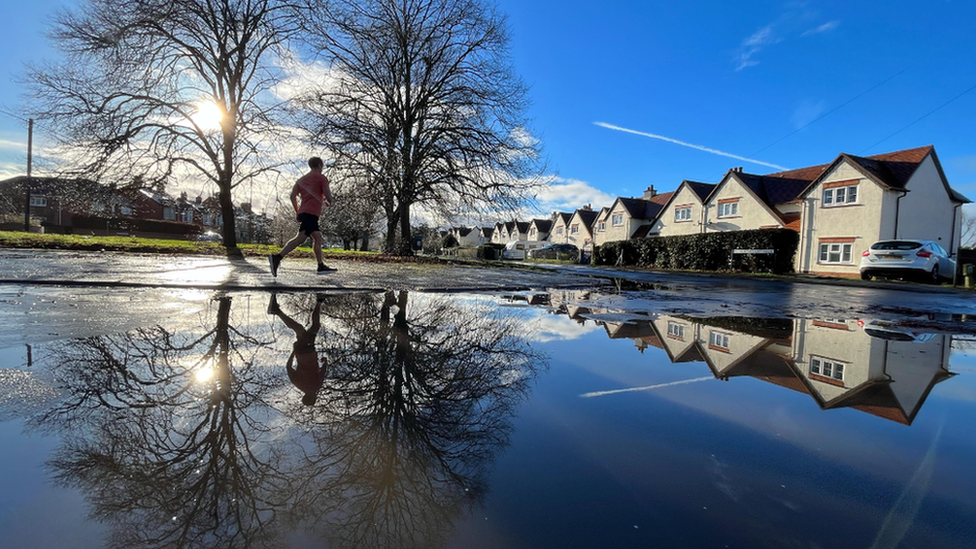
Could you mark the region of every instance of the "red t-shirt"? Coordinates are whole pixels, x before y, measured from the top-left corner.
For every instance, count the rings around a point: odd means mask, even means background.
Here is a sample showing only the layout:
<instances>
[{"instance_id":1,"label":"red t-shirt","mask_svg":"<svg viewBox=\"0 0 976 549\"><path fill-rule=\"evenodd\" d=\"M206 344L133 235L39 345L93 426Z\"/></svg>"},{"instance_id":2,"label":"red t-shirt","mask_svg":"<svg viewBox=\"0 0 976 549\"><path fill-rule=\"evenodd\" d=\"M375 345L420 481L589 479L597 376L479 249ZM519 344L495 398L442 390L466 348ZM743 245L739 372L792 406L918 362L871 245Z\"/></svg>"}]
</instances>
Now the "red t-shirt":
<instances>
[{"instance_id":1,"label":"red t-shirt","mask_svg":"<svg viewBox=\"0 0 976 549\"><path fill-rule=\"evenodd\" d=\"M310 172L298 180L297 184L299 188L300 204L298 213L308 213L316 216L320 216L324 201L325 193L329 186L329 180L324 175L314 172Z\"/></svg>"}]
</instances>

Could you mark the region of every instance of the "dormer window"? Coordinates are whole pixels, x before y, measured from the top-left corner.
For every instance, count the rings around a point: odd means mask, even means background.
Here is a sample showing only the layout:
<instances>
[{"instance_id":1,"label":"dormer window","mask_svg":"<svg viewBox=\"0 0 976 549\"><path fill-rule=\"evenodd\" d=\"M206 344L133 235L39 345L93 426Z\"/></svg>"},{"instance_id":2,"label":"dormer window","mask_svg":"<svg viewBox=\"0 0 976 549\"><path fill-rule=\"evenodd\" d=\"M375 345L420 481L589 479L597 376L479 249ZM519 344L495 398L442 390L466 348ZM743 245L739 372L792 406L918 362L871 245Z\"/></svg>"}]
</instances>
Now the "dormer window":
<instances>
[{"instance_id":1,"label":"dormer window","mask_svg":"<svg viewBox=\"0 0 976 549\"><path fill-rule=\"evenodd\" d=\"M623 215L621 214L615 214L613 215L612 216L612 226L622 226L623 224Z\"/></svg>"},{"instance_id":2,"label":"dormer window","mask_svg":"<svg viewBox=\"0 0 976 549\"><path fill-rule=\"evenodd\" d=\"M738 216L738 204L739 198L731 199L720 200L718 204L718 217L721 218Z\"/></svg>"},{"instance_id":3,"label":"dormer window","mask_svg":"<svg viewBox=\"0 0 976 549\"><path fill-rule=\"evenodd\" d=\"M675 211L674 222L691 221L691 206L689 205L687 206L680 206L676 207Z\"/></svg>"}]
</instances>

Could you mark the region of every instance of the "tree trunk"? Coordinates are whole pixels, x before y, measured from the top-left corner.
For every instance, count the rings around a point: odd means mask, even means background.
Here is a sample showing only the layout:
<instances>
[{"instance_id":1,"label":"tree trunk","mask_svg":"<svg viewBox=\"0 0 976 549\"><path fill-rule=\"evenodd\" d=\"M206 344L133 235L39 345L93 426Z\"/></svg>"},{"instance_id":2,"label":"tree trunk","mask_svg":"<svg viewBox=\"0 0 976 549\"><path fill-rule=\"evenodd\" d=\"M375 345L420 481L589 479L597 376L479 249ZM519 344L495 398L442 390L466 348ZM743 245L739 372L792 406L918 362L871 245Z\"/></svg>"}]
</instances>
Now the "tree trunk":
<instances>
[{"instance_id":1,"label":"tree trunk","mask_svg":"<svg viewBox=\"0 0 976 549\"><path fill-rule=\"evenodd\" d=\"M400 211L400 240L397 255L410 256L414 255L413 250L410 221L409 204L401 204Z\"/></svg>"},{"instance_id":2,"label":"tree trunk","mask_svg":"<svg viewBox=\"0 0 976 549\"><path fill-rule=\"evenodd\" d=\"M232 250L237 251L236 226L233 205L231 198L230 185L228 180L221 183L218 195L223 223L223 243L228 252Z\"/></svg>"},{"instance_id":3,"label":"tree trunk","mask_svg":"<svg viewBox=\"0 0 976 549\"><path fill-rule=\"evenodd\" d=\"M368 251L369 242L369 238L368 236L364 236L360 244L359 250L362 251Z\"/></svg>"}]
</instances>

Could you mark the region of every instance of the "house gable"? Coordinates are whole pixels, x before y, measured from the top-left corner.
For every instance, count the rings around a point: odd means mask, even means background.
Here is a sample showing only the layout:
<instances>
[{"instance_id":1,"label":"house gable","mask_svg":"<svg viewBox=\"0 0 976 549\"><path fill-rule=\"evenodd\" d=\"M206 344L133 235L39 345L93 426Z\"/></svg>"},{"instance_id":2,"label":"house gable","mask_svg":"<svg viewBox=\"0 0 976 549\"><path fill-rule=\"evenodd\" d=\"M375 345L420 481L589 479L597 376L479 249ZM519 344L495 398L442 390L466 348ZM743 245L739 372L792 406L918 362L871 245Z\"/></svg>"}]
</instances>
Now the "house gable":
<instances>
[{"instance_id":1,"label":"house gable","mask_svg":"<svg viewBox=\"0 0 976 549\"><path fill-rule=\"evenodd\" d=\"M703 207L703 201L717 185L701 183L684 180L679 186L677 190L673 192L655 219L648 232L648 236L667 236L699 233L701 229L701 223ZM675 215L677 210L686 210L687 212L680 216Z\"/></svg>"},{"instance_id":2,"label":"house gable","mask_svg":"<svg viewBox=\"0 0 976 549\"><path fill-rule=\"evenodd\" d=\"M761 194L765 195L760 176L729 171L712 192L705 204L705 232L712 232L746 230L771 227L784 227L784 222L780 215L772 209Z\"/></svg>"}]
</instances>

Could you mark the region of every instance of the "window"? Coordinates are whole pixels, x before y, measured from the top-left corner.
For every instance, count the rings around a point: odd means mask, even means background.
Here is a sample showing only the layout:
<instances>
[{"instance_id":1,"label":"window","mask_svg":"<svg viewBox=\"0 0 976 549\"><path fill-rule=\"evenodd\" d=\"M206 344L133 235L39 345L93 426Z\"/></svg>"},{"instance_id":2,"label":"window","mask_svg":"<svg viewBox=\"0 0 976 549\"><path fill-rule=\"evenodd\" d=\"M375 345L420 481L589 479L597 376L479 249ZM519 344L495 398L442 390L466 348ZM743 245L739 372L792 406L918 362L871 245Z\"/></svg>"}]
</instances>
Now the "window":
<instances>
[{"instance_id":1,"label":"window","mask_svg":"<svg viewBox=\"0 0 976 549\"><path fill-rule=\"evenodd\" d=\"M536 229L532 229L530 232L530 239L532 240L536 240L537 231Z\"/></svg>"},{"instance_id":2,"label":"window","mask_svg":"<svg viewBox=\"0 0 976 549\"><path fill-rule=\"evenodd\" d=\"M575 224L571 226L571 234L578 234L579 230L579 225L577 224Z\"/></svg>"},{"instance_id":3,"label":"window","mask_svg":"<svg viewBox=\"0 0 976 549\"><path fill-rule=\"evenodd\" d=\"M46 197L42 196L36 196L32 195L30 198L30 206L35 207L47 207L47 202Z\"/></svg>"},{"instance_id":4,"label":"window","mask_svg":"<svg viewBox=\"0 0 976 549\"><path fill-rule=\"evenodd\" d=\"M738 214L738 201L725 202L718 204L718 218L737 216Z\"/></svg>"},{"instance_id":5,"label":"window","mask_svg":"<svg viewBox=\"0 0 976 549\"><path fill-rule=\"evenodd\" d=\"M621 214L615 214L613 215L612 216L612 226L619 226L623 225L623 215Z\"/></svg>"},{"instance_id":6,"label":"window","mask_svg":"<svg viewBox=\"0 0 976 549\"><path fill-rule=\"evenodd\" d=\"M853 243L821 243L819 253L819 263L848 264L852 264L852 251Z\"/></svg>"},{"instance_id":7,"label":"window","mask_svg":"<svg viewBox=\"0 0 976 549\"><path fill-rule=\"evenodd\" d=\"M604 232L606 228L606 222L604 221L600 221L598 224L598 231L600 232Z\"/></svg>"},{"instance_id":8,"label":"window","mask_svg":"<svg viewBox=\"0 0 976 549\"><path fill-rule=\"evenodd\" d=\"M677 323L669 321L667 327L667 335L672 338L682 340L684 339L684 325Z\"/></svg>"},{"instance_id":9,"label":"window","mask_svg":"<svg viewBox=\"0 0 976 549\"><path fill-rule=\"evenodd\" d=\"M711 331L709 335L709 345L711 348L715 348L728 351L729 347L729 338L728 334L723 333L719 332Z\"/></svg>"},{"instance_id":10,"label":"window","mask_svg":"<svg viewBox=\"0 0 976 549\"><path fill-rule=\"evenodd\" d=\"M857 184L854 185L842 186L830 188L824 188L823 193L822 204L824 207L844 205L857 203L858 193Z\"/></svg>"},{"instance_id":11,"label":"window","mask_svg":"<svg viewBox=\"0 0 976 549\"><path fill-rule=\"evenodd\" d=\"M183 222L188 223L192 223L193 221L193 214L192 210L188 210L184 212L183 213Z\"/></svg>"},{"instance_id":12,"label":"window","mask_svg":"<svg viewBox=\"0 0 976 549\"><path fill-rule=\"evenodd\" d=\"M811 356L810 361L810 374L813 376L819 376L843 382L844 378L845 364L837 361L819 357Z\"/></svg>"},{"instance_id":13,"label":"window","mask_svg":"<svg viewBox=\"0 0 976 549\"><path fill-rule=\"evenodd\" d=\"M164 207L163 210L163 218L169 220L175 220L175 213L173 208L171 207Z\"/></svg>"},{"instance_id":14,"label":"window","mask_svg":"<svg viewBox=\"0 0 976 549\"><path fill-rule=\"evenodd\" d=\"M120 206L119 209L119 213L122 215L132 215L132 208L127 206Z\"/></svg>"},{"instance_id":15,"label":"window","mask_svg":"<svg viewBox=\"0 0 976 549\"><path fill-rule=\"evenodd\" d=\"M563 235L564 233L564 228L562 227L558 227L556 231L556 234L559 235Z\"/></svg>"},{"instance_id":16,"label":"window","mask_svg":"<svg viewBox=\"0 0 976 549\"><path fill-rule=\"evenodd\" d=\"M675 216L674 218L675 222L685 221L689 221L691 218L691 206L683 206L675 209Z\"/></svg>"}]
</instances>

